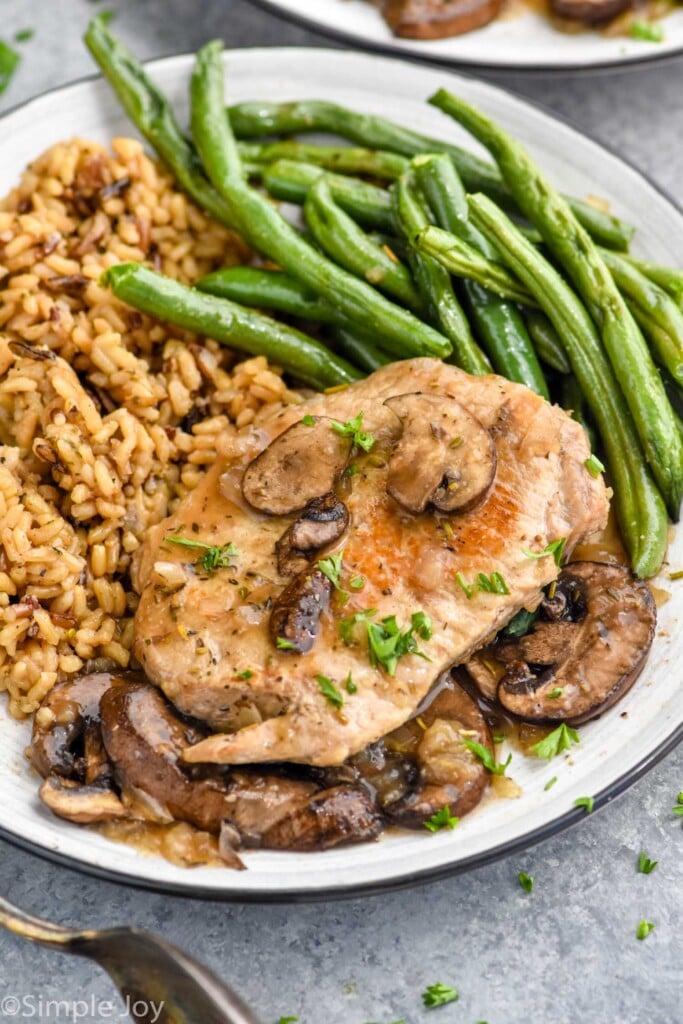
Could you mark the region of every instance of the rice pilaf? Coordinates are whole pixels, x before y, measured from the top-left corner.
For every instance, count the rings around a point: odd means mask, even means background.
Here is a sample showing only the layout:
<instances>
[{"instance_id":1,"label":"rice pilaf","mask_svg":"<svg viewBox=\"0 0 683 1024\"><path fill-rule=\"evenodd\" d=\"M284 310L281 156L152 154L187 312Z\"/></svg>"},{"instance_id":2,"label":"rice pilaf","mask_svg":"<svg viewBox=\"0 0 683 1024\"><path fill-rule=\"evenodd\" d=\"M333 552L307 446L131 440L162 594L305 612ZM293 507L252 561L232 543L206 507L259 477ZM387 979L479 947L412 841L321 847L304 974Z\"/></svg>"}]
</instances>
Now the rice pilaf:
<instances>
[{"instance_id":1,"label":"rice pilaf","mask_svg":"<svg viewBox=\"0 0 683 1024\"><path fill-rule=\"evenodd\" d=\"M8 691L10 712L18 718L33 713L55 683L99 662L125 667L129 664L136 596L129 581L130 563L148 528L166 516L215 460L223 438L283 404L300 400L262 357L244 360L214 342L167 326L122 305L97 283L103 270L121 261L142 261L187 284L218 267L244 262L250 256L242 240L201 213L134 139L113 139L111 153L98 144L78 139L55 145L30 165L19 184L0 205L0 690Z\"/></svg>"}]
</instances>

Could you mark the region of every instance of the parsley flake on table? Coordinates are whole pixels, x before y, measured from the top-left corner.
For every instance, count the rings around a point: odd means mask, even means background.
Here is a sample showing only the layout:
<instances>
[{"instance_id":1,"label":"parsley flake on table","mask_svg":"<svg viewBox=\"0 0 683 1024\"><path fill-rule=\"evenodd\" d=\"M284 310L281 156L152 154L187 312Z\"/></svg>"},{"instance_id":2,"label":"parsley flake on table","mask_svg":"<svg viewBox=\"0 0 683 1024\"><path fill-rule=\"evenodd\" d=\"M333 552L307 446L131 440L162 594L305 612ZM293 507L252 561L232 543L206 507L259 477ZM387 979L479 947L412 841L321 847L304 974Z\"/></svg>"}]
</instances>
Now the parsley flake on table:
<instances>
[{"instance_id":1,"label":"parsley flake on table","mask_svg":"<svg viewBox=\"0 0 683 1024\"><path fill-rule=\"evenodd\" d=\"M384 617L378 624L365 619L370 662L373 667L382 666L389 676L394 676L399 659L408 654L414 654L427 660L427 656L420 650L414 634L428 641L432 635L431 620L423 611L412 613L410 626L405 630L401 631L395 616Z\"/></svg>"},{"instance_id":2,"label":"parsley flake on table","mask_svg":"<svg viewBox=\"0 0 683 1024\"><path fill-rule=\"evenodd\" d=\"M430 818L423 823L425 828L434 833L446 829L454 829L459 821L459 817L450 815L450 806L446 805L438 811L433 814Z\"/></svg>"},{"instance_id":3,"label":"parsley flake on table","mask_svg":"<svg viewBox=\"0 0 683 1024\"><path fill-rule=\"evenodd\" d=\"M683 817L683 790L677 794L677 803L672 809L673 814L680 817Z\"/></svg>"},{"instance_id":4,"label":"parsley flake on table","mask_svg":"<svg viewBox=\"0 0 683 1024\"><path fill-rule=\"evenodd\" d=\"M538 559L551 556L554 558L555 564L559 567L561 566L566 542L566 538L561 538L549 543L543 551L539 552L533 552L525 549L521 550L525 557L532 559Z\"/></svg>"},{"instance_id":5,"label":"parsley flake on table","mask_svg":"<svg viewBox=\"0 0 683 1024\"><path fill-rule=\"evenodd\" d=\"M343 696L334 684L328 677L318 674L315 678L319 685L321 693L331 705L338 709L342 707L344 702Z\"/></svg>"},{"instance_id":6,"label":"parsley flake on table","mask_svg":"<svg viewBox=\"0 0 683 1024\"><path fill-rule=\"evenodd\" d=\"M534 877L523 871L518 872L518 880L525 893L531 893L534 885Z\"/></svg>"},{"instance_id":7,"label":"parsley flake on table","mask_svg":"<svg viewBox=\"0 0 683 1024\"><path fill-rule=\"evenodd\" d=\"M558 776L554 776L544 785L544 791L549 791L555 784L558 780Z\"/></svg>"},{"instance_id":8,"label":"parsley flake on table","mask_svg":"<svg viewBox=\"0 0 683 1024\"><path fill-rule=\"evenodd\" d=\"M642 941L650 934L655 927L655 924L644 919L639 922L637 927L636 934L637 939Z\"/></svg>"},{"instance_id":9,"label":"parsley flake on table","mask_svg":"<svg viewBox=\"0 0 683 1024\"><path fill-rule=\"evenodd\" d=\"M644 851L642 851L639 856L637 869L639 873L650 874L656 867L659 861L653 861L649 859Z\"/></svg>"},{"instance_id":10,"label":"parsley flake on table","mask_svg":"<svg viewBox=\"0 0 683 1024\"><path fill-rule=\"evenodd\" d=\"M364 452L370 452L375 444L375 438L371 433L362 431L363 412L361 411L357 416L343 423L336 420L332 420L331 425L333 430L339 435L350 437L354 446L361 448Z\"/></svg>"},{"instance_id":11,"label":"parsley flake on table","mask_svg":"<svg viewBox=\"0 0 683 1024\"><path fill-rule=\"evenodd\" d=\"M423 1003L426 1008L433 1008L453 1002L458 1000L459 994L456 989L442 983L436 983L427 987L422 996Z\"/></svg>"},{"instance_id":12,"label":"parsley flake on table","mask_svg":"<svg viewBox=\"0 0 683 1024\"><path fill-rule=\"evenodd\" d=\"M559 727L554 730L543 739L529 748L537 757L549 760L563 751L570 749L573 743L580 744L580 739L577 731L563 722Z\"/></svg>"},{"instance_id":13,"label":"parsley flake on table","mask_svg":"<svg viewBox=\"0 0 683 1024\"><path fill-rule=\"evenodd\" d=\"M590 796L585 796L577 798L574 802L574 806L578 808L584 808L587 813L592 813L594 806L594 797Z\"/></svg>"},{"instance_id":14,"label":"parsley flake on table","mask_svg":"<svg viewBox=\"0 0 683 1024\"><path fill-rule=\"evenodd\" d=\"M591 454L589 458L584 461L584 466L594 478L598 478L605 470L605 466L595 454Z\"/></svg>"},{"instance_id":15,"label":"parsley flake on table","mask_svg":"<svg viewBox=\"0 0 683 1024\"><path fill-rule=\"evenodd\" d=\"M461 737L463 743L472 753L476 755L483 764L486 769L495 775L504 775L506 769L509 765L513 756L510 753L505 763L497 763L495 758L485 746L475 741L465 737Z\"/></svg>"},{"instance_id":16,"label":"parsley flake on table","mask_svg":"<svg viewBox=\"0 0 683 1024\"><path fill-rule=\"evenodd\" d=\"M199 550L203 552L194 564L209 574L219 569L231 567L231 559L238 555L238 551L232 542L222 545L212 545L188 538L168 536L164 542Z\"/></svg>"},{"instance_id":17,"label":"parsley flake on table","mask_svg":"<svg viewBox=\"0 0 683 1024\"><path fill-rule=\"evenodd\" d=\"M278 1024L296 1024L300 1019L296 1016L285 1016L278 1019Z\"/></svg>"},{"instance_id":18,"label":"parsley flake on table","mask_svg":"<svg viewBox=\"0 0 683 1024\"><path fill-rule=\"evenodd\" d=\"M17 31L14 36L14 42L21 43L29 41L33 38L35 34L35 30L31 28L28 28Z\"/></svg>"},{"instance_id":19,"label":"parsley flake on table","mask_svg":"<svg viewBox=\"0 0 683 1024\"><path fill-rule=\"evenodd\" d=\"M0 40L0 95L6 90L13 76L16 71L21 59L20 55L4 41Z\"/></svg>"}]
</instances>

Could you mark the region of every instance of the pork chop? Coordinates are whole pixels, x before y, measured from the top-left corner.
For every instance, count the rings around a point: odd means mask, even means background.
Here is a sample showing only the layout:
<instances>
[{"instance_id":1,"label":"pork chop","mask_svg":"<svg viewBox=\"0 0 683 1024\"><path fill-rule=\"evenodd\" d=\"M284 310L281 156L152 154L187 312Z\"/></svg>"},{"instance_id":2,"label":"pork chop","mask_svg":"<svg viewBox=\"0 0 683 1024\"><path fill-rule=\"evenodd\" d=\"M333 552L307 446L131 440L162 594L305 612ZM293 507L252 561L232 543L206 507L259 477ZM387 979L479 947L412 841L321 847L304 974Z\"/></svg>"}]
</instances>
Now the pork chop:
<instances>
[{"instance_id":1,"label":"pork chop","mask_svg":"<svg viewBox=\"0 0 683 1024\"><path fill-rule=\"evenodd\" d=\"M338 764L410 719L445 668L465 661L524 607L534 608L559 570L552 553L532 558L524 550L541 555L550 543L563 539L565 554L607 522L608 496L602 478L595 479L584 465L591 452L584 430L564 412L523 387L494 375L474 377L434 359L415 359L386 366L359 383L281 410L259 428L235 437L227 460L215 465L171 517L149 531L135 570L140 601L135 620L135 654L148 676L182 712L207 722L217 732L184 751L186 761L232 763L291 761L324 766ZM276 545L291 527L294 516L256 511L241 492L246 467L293 425L310 425L312 439L325 417L344 423L363 413L362 427L375 438L369 454L356 446L335 490L348 511L347 531L323 552L343 554L339 583L321 603L310 649L279 648L270 631L271 612L293 580L279 572ZM476 418L493 439L497 461L494 482L474 508L447 514L431 505L418 514L408 513L387 491L392 453L397 449L403 425L385 400L416 393L437 397ZM367 622L378 623L379 639L397 628L406 634L416 613L413 641L392 666L379 645L370 651ZM221 547L230 554L214 572L197 564L202 551L178 542L179 538ZM315 563L322 555L317 551L309 572L319 586L324 580ZM262 496L266 477L252 470ZM423 469L417 452L416 475Z\"/></svg>"}]
</instances>

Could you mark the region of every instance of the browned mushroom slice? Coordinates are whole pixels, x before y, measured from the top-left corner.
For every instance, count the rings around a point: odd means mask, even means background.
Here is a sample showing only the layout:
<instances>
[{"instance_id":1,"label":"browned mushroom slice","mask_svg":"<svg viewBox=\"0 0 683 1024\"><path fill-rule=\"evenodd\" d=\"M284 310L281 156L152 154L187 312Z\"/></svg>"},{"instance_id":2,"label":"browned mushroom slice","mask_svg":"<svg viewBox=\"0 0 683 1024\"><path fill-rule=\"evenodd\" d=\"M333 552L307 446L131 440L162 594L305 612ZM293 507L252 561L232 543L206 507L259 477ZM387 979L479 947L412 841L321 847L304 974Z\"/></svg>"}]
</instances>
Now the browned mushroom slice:
<instances>
[{"instance_id":1,"label":"browned mushroom slice","mask_svg":"<svg viewBox=\"0 0 683 1024\"><path fill-rule=\"evenodd\" d=\"M352 450L352 438L341 435L332 429L333 420L326 417L310 417L310 426L302 420L296 423L274 439L246 468L242 481L243 496L252 507L272 515L285 515L302 509L313 499L329 493L346 466Z\"/></svg>"},{"instance_id":2,"label":"browned mushroom slice","mask_svg":"<svg viewBox=\"0 0 683 1024\"><path fill-rule=\"evenodd\" d=\"M422 713L356 757L351 762L365 781L376 790L381 809L394 823L413 828L422 828L432 815L448 806L451 816L461 816L469 812L480 800L488 783L488 772L480 758L464 744L465 739L479 743L494 754L489 728L476 703L448 673L437 695Z\"/></svg>"},{"instance_id":3,"label":"browned mushroom slice","mask_svg":"<svg viewBox=\"0 0 683 1024\"><path fill-rule=\"evenodd\" d=\"M599 715L626 693L641 672L653 640L656 622L656 607L649 587L624 567L592 562L575 562L565 567L558 578L554 598L543 602L540 615L529 633L514 641L505 641L494 646L495 657L508 666L498 685L497 698L507 711L530 721L563 721L579 724Z\"/></svg>"},{"instance_id":4,"label":"browned mushroom slice","mask_svg":"<svg viewBox=\"0 0 683 1024\"><path fill-rule=\"evenodd\" d=\"M54 814L78 824L91 824L126 817L128 812L118 796L111 790L92 785L84 785L50 776L42 784L39 791L40 798Z\"/></svg>"},{"instance_id":5,"label":"browned mushroom slice","mask_svg":"<svg viewBox=\"0 0 683 1024\"><path fill-rule=\"evenodd\" d=\"M269 623L270 634L272 641L278 649L301 653L305 653L311 649L318 632L320 615L328 606L331 594L331 582L319 569L313 569L299 574L287 585L275 601L272 608Z\"/></svg>"},{"instance_id":6,"label":"browned mushroom slice","mask_svg":"<svg viewBox=\"0 0 683 1024\"><path fill-rule=\"evenodd\" d=\"M454 36L469 32L487 24L497 16L502 5L502 0L378 0L383 11L385 19L395 34L402 37L421 39L437 39Z\"/></svg>"},{"instance_id":7,"label":"browned mushroom slice","mask_svg":"<svg viewBox=\"0 0 683 1024\"><path fill-rule=\"evenodd\" d=\"M297 518L285 532L276 544L276 552L279 572L283 575L291 575L305 570L310 559L323 548L339 540L348 527L349 517L347 507L332 493L314 499L302 510Z\"/></svg>"},{"instance_id":8,"label":"browned mushroom slice","mask_svg":"<svg viewBox=\"0 0 683 1024\"><path fill-rule=\"evenodd\" d=\"M480 422L456 401L446 396L412 393L389 398L384 403L402 422L403 432L391 456L387 486L388 493L407 511L417 514L423 512L430 503L438 509L448 512L466 512L482 502L491 490L495 477L497 459L496 448L489 433Z\"/></svg>"},{"instance_id":9,"label":"browned mushroom slice","mask_svg":"<svg viewBox=\"0 0 683 1024\"><path fill-rule=\"evenodd\" d=\"M307 851L328 849L347 841L364 841L375 837L380 833L382 822L381 817L367 790L361 786L342 785L318 793L297 809L271 827L262 837L262 846L274 849L294 849L300 851Z\"/></svg>"},{"instance_id":10,"label":"browned mushroom slice","mask_svg":"<svg viewBox=\"0 0 683 1024\"><path fill-rule=\"evenodd\" d=\"M43 778L53 774L83 782L91 782L102 773L95 770L95 764L101 762L101 752L96 738L92 734L91 727L98 728L100 698L111 685L115 676L104 672L83 675L53 688L47 695L34 719L31 744L28 750L28 758Z\"/></svg>"}]
</instances>

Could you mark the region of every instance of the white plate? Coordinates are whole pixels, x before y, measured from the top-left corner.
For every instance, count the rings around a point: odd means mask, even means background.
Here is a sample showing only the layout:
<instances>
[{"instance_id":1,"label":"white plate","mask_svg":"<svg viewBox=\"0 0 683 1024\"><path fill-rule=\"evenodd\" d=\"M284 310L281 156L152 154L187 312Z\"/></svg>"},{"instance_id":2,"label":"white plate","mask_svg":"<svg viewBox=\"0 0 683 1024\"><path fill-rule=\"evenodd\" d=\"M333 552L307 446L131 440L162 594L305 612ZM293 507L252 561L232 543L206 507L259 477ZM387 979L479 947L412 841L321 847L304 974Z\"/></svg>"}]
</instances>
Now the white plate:
<instances>
[{"instance_id":1,"label":"white plate","mask_svg":"<svg viewBox=\"0 0 683 1024\"><path fill-rule=\"evenodd\" d=\"M464 819L454 832L434 835L415 833L394 834L374 843L314 854L259 852L247 855L248 871L209 868L181 869L53 817L38 801L36 781L21 754L28 740L28 727L10 719L0 702L0 828L11 840L87 870L152 887L216 896L259 899L303 898L375 890L469 867L531 843L577 820L583 814L572 807L577 796L594 795L598 806L625 788L673 746L683 730L678 667L683 656L683 634L679 628L683 603L683 582L661 582L675 596L661 608L659 633L649 663L632 692L614 709L581 730L581 744L571 755L548 764L514 754L510 773L524 790L521 799L489 801ZM422 101L443 84L485 109L529 146L562 189L579 196L594 193L612 196L616 213L639 225L637 249L643 256L683 267L683 215L637 171L563 123L491 86L436 70L358 54L324 50L268 49L234 51L227 56L230 99L321 97L392 117L413 128L462 142L465 137L455 125ZM0 169L0 194L13 185L23 167L48 145L76 134L103 142L132 130L108 87L100 80L79 83L36 99L3 118L4 153ZM181 56L150 64L150 71L184 116L191 57ZM683 530L678 530L670 557L674 566L683 565ZM543 786L555 774L558 783L547 793Z\"/></svg>"},{"instance_id":2,"label":"white plate","mask_svg":"<svg viewBox=\"0 0 683 1024\"><path fill-rule=\"evenodd\" d=\"M624 37L609 38L596 31L568 34L554 29L548 18L529 10L513 17L498 19L482 29L463 35L440 40L424 41L397 38L391 32L377 8L366 0L250 0L256 5L316 30L365 48L386 51L427 61L452 65L473 65L505 69L586 69L651 62L683 52L683 9L677 10L663 21L665 40L659 44Z\"/></svg>"}]
</instances>

